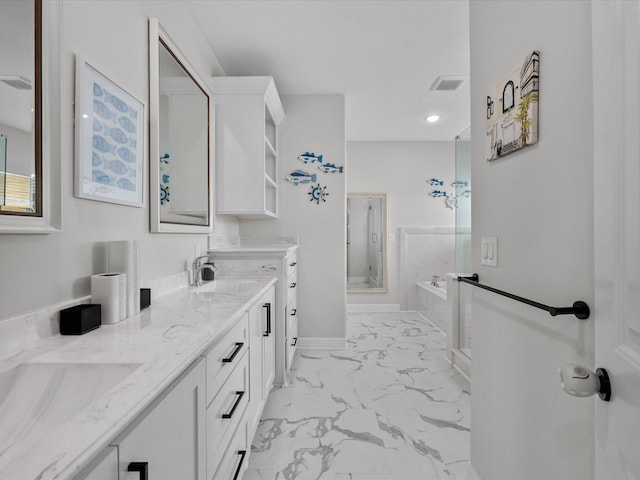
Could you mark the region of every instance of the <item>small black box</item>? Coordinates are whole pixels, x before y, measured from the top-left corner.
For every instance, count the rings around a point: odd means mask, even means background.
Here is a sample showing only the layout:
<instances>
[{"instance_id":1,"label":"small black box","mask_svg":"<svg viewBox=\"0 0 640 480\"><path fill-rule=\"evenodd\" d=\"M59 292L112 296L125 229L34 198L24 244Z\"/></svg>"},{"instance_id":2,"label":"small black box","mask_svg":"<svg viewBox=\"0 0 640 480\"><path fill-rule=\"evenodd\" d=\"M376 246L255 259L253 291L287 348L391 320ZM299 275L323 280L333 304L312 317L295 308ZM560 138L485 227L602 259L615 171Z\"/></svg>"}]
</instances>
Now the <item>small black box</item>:
<instances>
[{"instance_id":1,"label":"small black box","mask_svg":"<svg viewBox=\"0 0 640 480\"><path fill-rule=\"evenodd\" d=\"M101 304L83 304L64 309L60 311L60 331L61 335L81 335L97 328L101 326Z\"/></svg>"},{"instance_id":2,"label":"small black box","mask_svg":"<svg viewBox=\"0 0 640 480\"><path fill-rule=\"evenodd\" d=\"M150 288L141 288L140 291L140 308L141 310L150 306L151 302L151 292Z\"/></svg>"}]
</instances>

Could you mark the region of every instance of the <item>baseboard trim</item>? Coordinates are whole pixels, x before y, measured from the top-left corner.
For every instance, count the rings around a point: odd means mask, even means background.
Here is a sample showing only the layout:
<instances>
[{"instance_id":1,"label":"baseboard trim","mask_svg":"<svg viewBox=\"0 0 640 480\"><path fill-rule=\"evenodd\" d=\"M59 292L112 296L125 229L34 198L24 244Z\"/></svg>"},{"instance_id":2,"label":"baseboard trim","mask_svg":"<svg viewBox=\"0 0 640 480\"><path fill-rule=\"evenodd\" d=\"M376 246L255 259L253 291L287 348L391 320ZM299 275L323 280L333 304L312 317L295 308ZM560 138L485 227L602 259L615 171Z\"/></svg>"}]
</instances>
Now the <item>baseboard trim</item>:
<instances>
[{"instance_id":1,"label":"baseboard trim","mask_svg":"<svg viewBox=\"0 0 640 480\"><path fill-rule=\"evenodd\" d=\"M297 344L297 348L302 349L310 349L333 350L344 350L347 348L346 337L299 337Z\"/></svg>"},{"instance_id":2,"label":"baseboard trim","mask_svg":"<svg viewBox=\"0 0 640 480\"><path fill-rule=\"evenodd\" d=\"M347 304L347 313L353 313L376 312L396 312L400 311L400 304Z\"/></svg>"}]
</instances>

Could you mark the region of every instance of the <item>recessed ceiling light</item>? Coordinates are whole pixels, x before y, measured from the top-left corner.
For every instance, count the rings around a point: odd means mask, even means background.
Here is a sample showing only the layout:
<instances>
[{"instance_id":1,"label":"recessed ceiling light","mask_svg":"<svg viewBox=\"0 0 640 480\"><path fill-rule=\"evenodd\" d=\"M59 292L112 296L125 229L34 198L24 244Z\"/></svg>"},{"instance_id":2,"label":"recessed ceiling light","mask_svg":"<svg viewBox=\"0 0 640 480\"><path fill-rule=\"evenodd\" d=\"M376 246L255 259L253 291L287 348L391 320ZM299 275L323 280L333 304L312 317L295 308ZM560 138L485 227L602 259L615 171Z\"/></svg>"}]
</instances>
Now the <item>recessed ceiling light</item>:
<instances>
[{"instance_id":1,"label":"recessed ceiling light","mask_svg":"<svg viewBox=\"0 0 640 480\"><path fill-rule=\"evenodd\" d=\"M425 120L431 123L437 122L439 120L440 116L438 115L430 115L425 117Z\"/></svg>"}]
</instances>

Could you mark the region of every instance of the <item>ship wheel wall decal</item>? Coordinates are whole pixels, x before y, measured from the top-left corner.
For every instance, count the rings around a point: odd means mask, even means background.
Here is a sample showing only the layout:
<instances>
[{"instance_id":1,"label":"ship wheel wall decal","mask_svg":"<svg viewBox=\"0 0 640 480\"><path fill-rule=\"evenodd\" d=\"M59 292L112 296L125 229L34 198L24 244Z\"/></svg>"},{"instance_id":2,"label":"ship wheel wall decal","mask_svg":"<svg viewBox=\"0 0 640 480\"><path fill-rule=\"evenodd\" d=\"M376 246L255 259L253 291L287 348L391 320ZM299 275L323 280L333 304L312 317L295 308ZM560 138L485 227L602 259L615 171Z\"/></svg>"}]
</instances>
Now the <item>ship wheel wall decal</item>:
<instances>
[{"instance_id":1,"label":"ship wheel wall decal","mask_svg":"<svg viewBox=\"0 0 640 480\"><path fill-rule=\"evenodd\" d=\"M311 185L311 189L308 193L311 202L315 201L318 205L321 201L326 203L326 197L330 194L326 192L326 186L322 187L319 183L316 185Z\"/></svg>"}]
</instances>

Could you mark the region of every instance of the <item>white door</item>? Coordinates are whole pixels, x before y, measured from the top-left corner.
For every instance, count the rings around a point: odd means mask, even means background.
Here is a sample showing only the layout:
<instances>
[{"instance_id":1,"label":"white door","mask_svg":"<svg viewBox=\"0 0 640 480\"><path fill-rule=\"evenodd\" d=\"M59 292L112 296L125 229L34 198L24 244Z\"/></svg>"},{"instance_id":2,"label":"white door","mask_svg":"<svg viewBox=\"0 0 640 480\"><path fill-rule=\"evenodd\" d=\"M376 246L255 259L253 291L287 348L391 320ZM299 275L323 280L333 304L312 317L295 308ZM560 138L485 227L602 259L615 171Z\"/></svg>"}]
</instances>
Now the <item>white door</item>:
<instances>
[{"instance_id":1,"label":"white door","mask_svg":"<svg viewBox=\"0 0 640 480\"><path fill-rule=\"evenodd\" d=\"M596 347L596 366L606 368L611 378L612 396L610 403L596 400L596 430L595 434L596 462L595 478L599 480L640 479L640 94L640 0L622 0L612 1L592 0L594 95L594 123L595 271L596 301L594 314Z\"/></svg>"}]
</instances>

